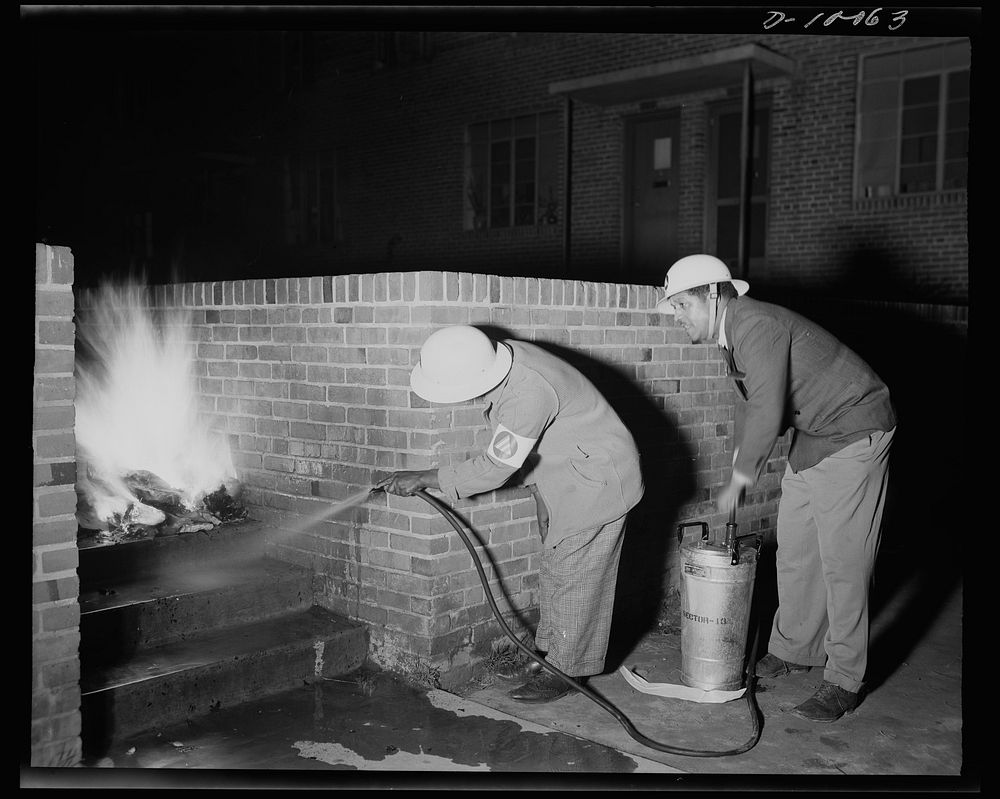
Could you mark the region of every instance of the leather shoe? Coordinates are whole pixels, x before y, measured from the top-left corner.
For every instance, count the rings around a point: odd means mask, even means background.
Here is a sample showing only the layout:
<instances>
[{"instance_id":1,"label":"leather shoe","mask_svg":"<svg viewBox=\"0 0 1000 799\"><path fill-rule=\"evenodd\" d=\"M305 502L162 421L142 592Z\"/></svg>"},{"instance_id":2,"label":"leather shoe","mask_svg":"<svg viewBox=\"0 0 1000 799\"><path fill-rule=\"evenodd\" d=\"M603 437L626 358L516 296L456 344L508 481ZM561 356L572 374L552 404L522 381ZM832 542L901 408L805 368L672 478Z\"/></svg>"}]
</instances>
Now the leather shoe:
<instances>
[{"instance_id":1,"label":"leather shoe","mask_svg":"<svg viewBox=\"0 0 1000 799\"><path fill-rule=\"evenodd\" d=\"M800 717L811 721L829 723L837 720L847 713L851 712L858 706L860 699L859 693L851 692L825 680L821 686L812 697L793 709L793 713Z\"/></svg>"},{"instance_id":2,"label":"leather shoe","mask_svg":"<svg viewBox=\"0 0 1000 799\"><path fill-rule=\"evenodd\" d=\"M755 673L758 678L772 678L784 676L793 672L807 671L812 667L805 665L792 663L784 660L770 653L768 653L758 661L755 667Z\"/></svg>"},{"instance_id":3,"label":"leather shoe","mask_svg":"<svg viewBox=\"0 0 1000 799\"><path fill-rule=\"evenodd\" d=\"M518 701L534 703L544 703L552 701L576 690L561 678L548 672L542 671L528 679L525 683L509 692L507 696Z\"/></svg>"},{"instance_id":4,"label":"leather shoe","mask_svg":"<svg viewBox=\"0 0 1000 799\"><path fill-rule=\"evenodd\" d=\"M494 672L499 677L503 679L526 679L544 670L538 659L531 659L526 662L520 661L511 661L497 667Z\"/></svg>"}]
</instances>

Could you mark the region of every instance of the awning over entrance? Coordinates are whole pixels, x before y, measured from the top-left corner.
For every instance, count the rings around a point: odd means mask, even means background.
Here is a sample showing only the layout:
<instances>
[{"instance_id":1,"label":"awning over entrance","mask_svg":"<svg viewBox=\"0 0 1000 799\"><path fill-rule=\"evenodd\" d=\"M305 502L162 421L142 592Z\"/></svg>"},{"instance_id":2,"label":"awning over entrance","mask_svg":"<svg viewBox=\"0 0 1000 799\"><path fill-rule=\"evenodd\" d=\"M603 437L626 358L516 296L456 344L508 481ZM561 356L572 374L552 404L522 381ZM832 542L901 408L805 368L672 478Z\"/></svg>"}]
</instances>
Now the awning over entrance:
<instances>
[{"instance_id":1,"label":"awning over entrance","mask_svg":"<svg viewBox=\"0 0 1000 799\"><path fill-rule=\"evenodd\" d=\"M623 104L741 84L748 64L756 81L791 74L795 66L795 61L756 44L748 44L731 48L654 64L574 79L549 83L549 93L566 95L576 100L604 106Z\"/></svg>"}]
</instances>

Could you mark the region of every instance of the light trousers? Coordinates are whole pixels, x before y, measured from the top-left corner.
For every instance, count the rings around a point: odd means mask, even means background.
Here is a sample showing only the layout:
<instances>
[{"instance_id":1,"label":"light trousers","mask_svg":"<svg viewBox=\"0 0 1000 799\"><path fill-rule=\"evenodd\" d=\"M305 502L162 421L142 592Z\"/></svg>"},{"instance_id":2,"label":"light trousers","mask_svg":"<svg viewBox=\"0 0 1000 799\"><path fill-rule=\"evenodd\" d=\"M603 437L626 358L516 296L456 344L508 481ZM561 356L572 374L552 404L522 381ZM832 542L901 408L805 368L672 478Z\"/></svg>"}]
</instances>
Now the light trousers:
<instances>
[{"instance_id":1,"label":"light trousers","mask_svg":"<svg viewBox=\"0 0 1000 799\"><path fill-rule=\"evenodd\" d=\"M870 587L879 543L888 479L889 453L894 430L873 433L827 457L819 463L796 474L787 466L782 481L777 520L777 545L776 562L778 609L774 619L767 651L789 662L824 668L824 679L849 691L858 692L863 685L868 660Z\"/></svg>"}]
</instances>

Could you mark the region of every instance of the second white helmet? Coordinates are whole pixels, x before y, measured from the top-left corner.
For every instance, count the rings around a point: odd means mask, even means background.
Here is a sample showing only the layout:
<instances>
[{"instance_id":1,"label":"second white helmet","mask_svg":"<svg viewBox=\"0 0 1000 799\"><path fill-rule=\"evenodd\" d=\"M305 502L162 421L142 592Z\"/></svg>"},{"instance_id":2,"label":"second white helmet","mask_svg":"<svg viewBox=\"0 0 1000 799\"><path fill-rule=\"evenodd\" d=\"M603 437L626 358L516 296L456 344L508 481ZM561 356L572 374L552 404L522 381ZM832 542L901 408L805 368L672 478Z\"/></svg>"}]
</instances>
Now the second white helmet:
<instances>
[{"instance_id":1,"label":"second white helmet","mask_svg":"<svg viewBox=\"0 0 1000 799\"><path fill-rule=\"evenodd\" d=\"M656 307L659 312L672 312L668 301L672 296L699 286L722 282L731 282L740 296L746 294L750 285L745 281L732 278L730 271L724 262L717 257L705 254L694 254L679 259L668 270L664 284L666 291L665 297L658 302Z\"/></svg>"}]
</instances>

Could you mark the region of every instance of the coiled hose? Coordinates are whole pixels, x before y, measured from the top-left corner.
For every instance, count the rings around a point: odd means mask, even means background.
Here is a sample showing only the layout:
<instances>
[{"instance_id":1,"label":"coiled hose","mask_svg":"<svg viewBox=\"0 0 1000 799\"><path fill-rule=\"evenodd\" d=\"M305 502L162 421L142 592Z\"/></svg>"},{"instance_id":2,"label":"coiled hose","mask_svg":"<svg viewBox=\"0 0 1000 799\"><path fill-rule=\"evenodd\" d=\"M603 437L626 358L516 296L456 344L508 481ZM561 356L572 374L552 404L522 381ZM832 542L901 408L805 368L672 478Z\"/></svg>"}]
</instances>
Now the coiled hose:
<instances>
[{"instance_id":1,"label":"coiled hose","mask_svg":"<svg viewBox=\"0 0 1000 799\"><path fill-rule=\"evenodd\" d=\"M537 659L542 666L599 705L617 719L631 737L648 748L667 753L692 757L718 757L738 755L747 752L757 744L761 735L760 713L755 696L756 677L753 666L756 660L757 635L755 630L747 671L747 683L745 695L752 722L753 731L749 740L737 748L720 751L697 750L663 744L651 739L639 732L628 718L614 705L576 681L542 658L522 643L503 619L488 585L488 581L480 560L456 515L447 504L422 489L414 493L439 512L454 528L470 553L493 613L508 637L519 649L533 659Z\"/></svg>"}]
</instances>

